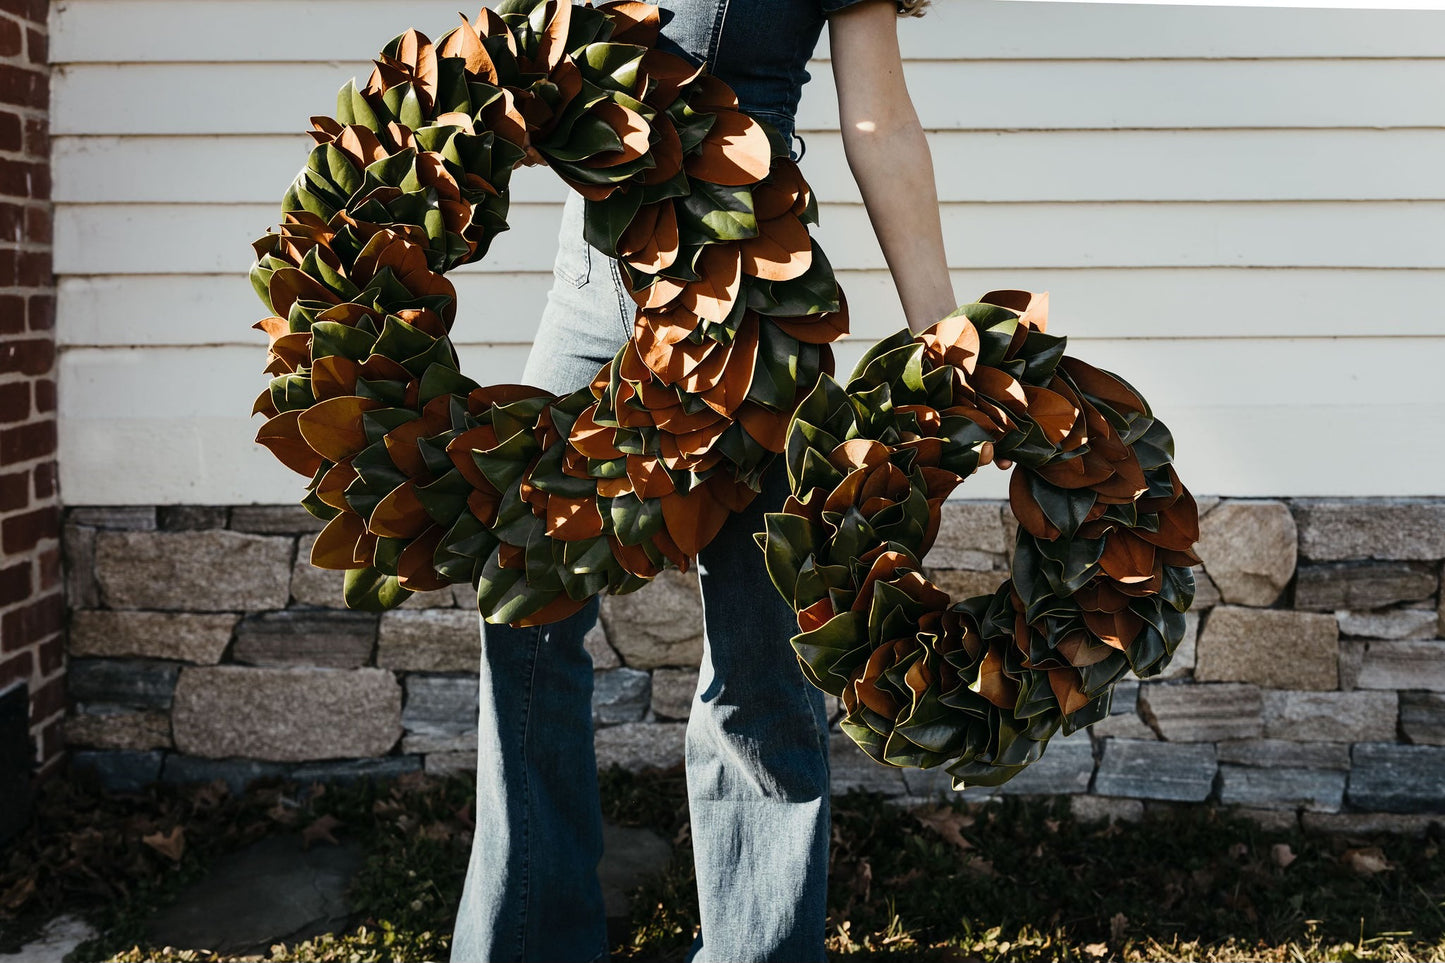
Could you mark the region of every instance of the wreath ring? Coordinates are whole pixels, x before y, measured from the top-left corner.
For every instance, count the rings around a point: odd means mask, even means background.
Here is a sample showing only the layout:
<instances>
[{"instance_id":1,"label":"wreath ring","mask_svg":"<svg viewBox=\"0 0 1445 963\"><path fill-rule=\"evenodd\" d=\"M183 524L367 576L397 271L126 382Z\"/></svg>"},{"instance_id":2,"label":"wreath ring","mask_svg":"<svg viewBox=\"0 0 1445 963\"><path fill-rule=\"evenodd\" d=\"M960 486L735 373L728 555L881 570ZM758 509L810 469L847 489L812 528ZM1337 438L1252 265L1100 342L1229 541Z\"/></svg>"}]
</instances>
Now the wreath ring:
<instances>
[{"instance_id":1,"label":"wreath ring","mask_svg":"<svg viewBox=\"0 0 1445 963\"><path fill-rule=\"evenodd\" d=\"M1047 294L995 290L912 338L906 330L875 344L860 361L845 388L826 375L801 404L789 429L786 457L792 494L758 539L774 583L796 611L801 632L791 640L809 681L843 701L842 728L869 756L886 765L928 768L946 764L956 787L1000 784L1037 759L1055 731L1070 733L1108 715L1114 683L1131 669L1141 678L1161 672L1185 635L1184 613L1193 601L1198 508L1172 466L1173 439L1139 393L1121 378L1064 354L1065 339L1047 334ZM1012 460L1009 504L1019 524L1010 575L994 593L957 600L925 578L921 565L939 529L941 503L968 475L994 456Z\"/></svg>"},{"instance_id":2,"label":"wreath ring","mask_svg":"<svg viewBox=\"0 0 1445 963\"><path fill-rule=\"evenodd\" d=\"M560 0L506 0L433 41L411 29L385 46L366 85L346 84L333 117L312 117L314 149L282 200L282 225L255 242L251 283L272 314L255 325L268 334L267 385L252 410L268 416L256 439L310 481L302 505L327 522L313 546L312 564L346 571L345 603L374 611L399 605L412 593L471 581L487 621L533 626L565 618L599 592L635 592L667 567L683 568L755 496L763 470L785 449L795 497L769 520L764 547L770 574L798 611L803 634L793 640L809 680L851 704L847 731L876 758L894 765L936 765L947 739L910 756L875 738L881 731L917 733L931 707L882 723L886 681L908 674L873 641L858 671L858 645L828 662L807 647L838 639L850 605L917 589L916 567L936 531L941 471L961 481L993 447L1046 478L1117 455L1089 417L1045 454L1036 435L1058 434L1057 380L1079 379L1039 325L1018 320L1001 355L994 317L975 304L914 341L904 332L875 346L845 390L834 381L830 344L848 332L847 301L808 226L817 222L817 202L775 129L744 112L725 83L659 48L658 8L628 0L587 7ZM617 262L637 308L631 337L588 385L561 396L527 385L479 385L462 374L449 334L458 304L447 271L482 258L507 224L510 175L518 165L544 163L585 199L585 241ZM850 462L873 480L885 461L924 493L924 531L895 532L872 481L861 488L818 467ZM993 598L1025 598L1029 626L1051 581L1047 553ZM1017 754L965 727L969 757L990 773L1018 771ZM939 624L968 625L995 650L999 613L968 599L962 614L940 609ZM852 523L829 528L850 491L884 551L865 550ZM1084 518L1048 545L1091 546L1103 515ZM884 605L868 635L896 648L897 613ZM1157 443L1160 434L1121 428L1114 436L1128 452ZM1151 453L1147 504L1159 501L1158 460ZM872 414L857 412L852 399L899 401ZM950 434L968 403L977 414L964 434ZM1012 372L1023 394L1011 394L992 372ZM1080 412L1135 414L1127 405L1079 408ZM937 645L974 643L949 627ZM1097 484L1098 505L1123 490ZM1078 691L1102 694L1098 671ZM898 510L916 524L916 498ZM902 491L887 470L886 498ZM912 410L932 402L937 420ZM1036 684L1025 709L1044 702ZM1004 650L1004 676L1019 668ZM1073 601L1088 589L1065 582Z\"/></svg>"}]
</instances>

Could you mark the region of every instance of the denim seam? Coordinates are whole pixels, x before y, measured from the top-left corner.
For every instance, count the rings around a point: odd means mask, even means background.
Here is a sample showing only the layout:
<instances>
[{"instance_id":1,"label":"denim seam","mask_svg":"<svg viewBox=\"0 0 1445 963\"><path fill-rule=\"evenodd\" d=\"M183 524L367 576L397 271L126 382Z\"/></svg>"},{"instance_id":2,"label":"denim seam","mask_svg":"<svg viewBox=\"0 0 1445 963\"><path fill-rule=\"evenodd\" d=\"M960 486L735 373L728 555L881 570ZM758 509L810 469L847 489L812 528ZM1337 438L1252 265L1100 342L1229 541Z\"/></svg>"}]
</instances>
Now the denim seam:
<instances>
[{"instance_id":1,"label":"denim seam","mask_svg":"<svg viewBox=\"0 0 1445 963\"><path fill-rule=\"evenodd\" d=\"M531 815L533 802L527 762L532 696L542 632L542 625L534 626L533 638L529 647L528 682L525 692L522 716L522 736L521 743L523 762L521 770L525 803L522 815L523 834L518 939L518 959L525 959L525 954L530 888L531 854L530 845Z\"/></svg>"},{"instance_id":2,"label":"denim seam","mask_svg":"<svg viewBox=\"0 0 1445 963\"><path fill-rule=\"evenodd\" d=\"M708 46L706 62L710 73L717 74L717 61L723 28L730 0L720 0Z\"/></svg>"},{"instance_id":3,"label":"denim seam","mask_svg":"<svg viewBox=\"0 0 1445 963\"><path fill-rule=\"evenodd\" d=\"M614 258L611 262L611 270L619 312L619 318L624 339L629 341L633 336L631 316L626 303L632 298L627 291L621 272L620 262Z\"/></svg>"}]
</instances>

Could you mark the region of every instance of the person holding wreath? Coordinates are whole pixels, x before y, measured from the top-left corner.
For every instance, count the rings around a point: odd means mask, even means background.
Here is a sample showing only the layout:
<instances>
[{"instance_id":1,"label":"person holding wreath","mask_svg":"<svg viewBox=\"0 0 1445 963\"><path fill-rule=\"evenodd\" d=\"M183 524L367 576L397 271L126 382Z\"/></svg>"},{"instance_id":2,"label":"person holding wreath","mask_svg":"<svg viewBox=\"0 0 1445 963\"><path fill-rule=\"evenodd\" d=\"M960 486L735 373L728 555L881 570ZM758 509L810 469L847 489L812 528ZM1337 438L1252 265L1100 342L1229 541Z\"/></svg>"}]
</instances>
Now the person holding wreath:
<instances>
[{"instance_id":1,"label":"person holding wreath","mask_svg":"<svg viewBox=\"0 0 1445 963\"><path fill-rule=\"evenodd\" d=\"M824 693L806 681L788 641L798 630L794 612L772 587L753 537L789 494L781 457L764 474L762 492L745 511L732 515L696 559L704 609L703 654L685 738L687 784L701 923L689 961L823 960L830 833L828 719ZM596 596L572 616L552 624L521 628L483 622L475 837L452 941L452 962L606 960L609 946L597 866L603 850L591 711L593 667L582 640L599 617ZM736 92L742 110L774 126L792 147L794 117L814 46L827 25L844 150L912 331L920 332L957 307L946 263L931 156L903 76L895 21L923 13L928 0L663 0L660 48L705 66ZM632 334L634 308L616 263L583 241L583 197L573 192L564 207L552 288L521 382L562 394L588 382Z\"/></svg>"}]
</instances>

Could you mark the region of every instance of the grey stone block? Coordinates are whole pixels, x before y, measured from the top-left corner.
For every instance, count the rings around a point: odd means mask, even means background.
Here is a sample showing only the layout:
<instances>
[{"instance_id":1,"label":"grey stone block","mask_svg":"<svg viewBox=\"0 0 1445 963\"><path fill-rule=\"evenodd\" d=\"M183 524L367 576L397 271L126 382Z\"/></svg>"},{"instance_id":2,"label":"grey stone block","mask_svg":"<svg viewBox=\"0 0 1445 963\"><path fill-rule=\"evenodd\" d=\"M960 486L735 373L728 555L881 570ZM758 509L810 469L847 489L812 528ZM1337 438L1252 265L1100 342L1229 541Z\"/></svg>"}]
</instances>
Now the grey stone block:
<instances>
[{"instance_id":1,"label":"grey stone block","mask_svg":"<svg viewBox=\"0 0 1445 963\"><path fill-rule=\"evenodd\" d=\"M1249 821L1264 830L1272 832L1292 832L1299 827L1299 813L1294 809L1274 809L1240 806L1234 806L1228 811L1232 814Z\"/></svg>"},{"instance_id":2,"label":"grey stone block","mask_svg":"<svg viewBox=\"0 0 1445 963\"><path fill-rule=\"evenodd\" d=\"M1230 603L1261 606L1273 604L1293 576L1297 557L1297 534L1295 522L1284 502L1260 500L1226 500L1200 520L1200 538L1196 550L1223 599Z\"/></svg>"},{"instance_id":3,"label":"grey stone block","mask_svg":"<svg viewBox=\"0 0 1445 963\"><path fill-rule=\"evenodd\" d=\"M165 531L196 531L214 529L223 529L227 528L228 509L222 506L175 505L163 505L156 508L158 528Z\"/></svg>"},{"instance_id":4,"label":"grey stone block","mask_svg":"<svg viewBox=\"0 0 1445 963\"><path fill-rule=\"evenodd\" d=\"M1445 747L1372 743L1356 743L1352 751L1352 765L1347 792L1349 803L1357 809L1401 813L1445 813Z\"/></svg>"},{"instance_id":5,"label":"grey stone block","mask_svg":"<svg viewBox=\"0 0 1445 963\"><path fill-rule=\"evenodd\" d=\"M100 529L146 531L152 531L157 528L156 511L153 506L82 506L69 508L65 517L66 524Z\"/></svg>"},{"instance_id":6,"label":"grey stone block","mask_svg":"<svg viewBox=\"0 0 1445 963\"><path fill-rule=\"evenodd\" d=\"M236 756L275 761L302 761L343 757L370 757L388 754L401 735L401 687L390 670L373 668L339 669L316 667L257 667L226 665L183 669L176 685L172 722L176 747L188 754L217 758Z\"/></svg>"},{"instance_id":7,"label":"grey stone block","mask_svg":"<svg viewBox=\"0 0 1445 963\"><path fill-rule=\"evenodd\" d=\"M1144 816L1144 804L1139 800L1135 799L1090 795L1076 795L1071 798L1070 803L1071 814L1075 820L1082 823L1105 822L1139 822Z\"/></svg>"},{"instance_id":8,"label":"grey stone block","mask_svg":"<svg viewBox=\"0 0 1445 963\"><path fill-rule=\"evenodd\" d=\"M1295 611L1257 609L1220 605L1212 610L1200 632L1194 677L1201 681L1248 681L1268 688L1329 690L1338 688L1338 626L1333 616Z\"/></svg>"},{"instance_id":9,"label":"grey stone block","mask_svg":"<svg viewBox=\"0 0 1445 963\"><path fill-rule=\"evenodd\" d=\"M72 656L119 657L144 657L212 664L219 662L226 650L239 617L228 613L204 614L101 610L80 610L73 613L68 640L68 651Z\"/></svg>"},{"instance_id":10,"label":"grey stone block","mask_svg":"<svg viewBox=\"0 0 1445 963\"><path fill-rule=\"evenodd\" d=\"M1007 571L960 571L940 569L927 569L926 576L933 584L950 595L951 599L955 602L976 596L993 594L1008 575Z\"/></svg>"},{"instance_id":11,"label":"grey stone block","mask_svg":"<svg viewBox=\"0 0 1445 963\"><path fill-rule=\"evenodd\" d=\"M319 532L325 525L324 521L312 515L299 505L254 505L233 507L230 512L229 527L233 530L258 534L295 534Z\"/></svg>"},{"instance_id":12,"label":"grey stone block","mask_svg":"<svg viewBox=\"0 0 1445 963\"><path fill-rule=\"evenodd\" d=\"M901 769L876 762L865 754L853 741L843 734L829 733L829 746L831 777L831 794L840 795L852 790L878 793L889 796L902 796L908 791Z\"/></svg>"},{"instance_id":13,"label":"grey stone block","mask_svg":"<svg viewBox=\"0 0 1445 963\"><path fill-rule=\"evenodd\" d=\"M1218 589L1202 564L1192 567L1195 583L1195 593L1192 605L1191 611L1200 612L1222 602Z\"/></svg>"},{"instance_id":14,"label":"grey stone block","mask_svg":"<svg viewBox=\"0 0 1445 963\"><path fill-rule=\"evenodd\" d=\"M1288 768L1347 771L1350 767L1350 755L1348 746L1342 743L1318 742L1299 742L1277 739L1223 740L1216 745L1217 757L1220 762L1260 768Z\"/></svg>"},{"instance_id":15,"label":"grey stone block","mask_svg":"<svg viewBox=\"0 0 1445 963\"><path fill-rule=\"evenodd\" d=\"M592 700L593 720L595 724L606 725L640 721L647 710L651 700L651 676L645 671L624 667L595 673Z\"/></svg>"},{"instance_id":16,"label":"grey stone block","mask_svg":"<svg viewBox=\"0 0 1445 963\"><path fill-rule=\"evenodd\" d=\"M171 748L170 719L165 711L152 710L130 711L111 706L89 706L89 711L68 716L61 721L65 744L72 747L82 746L103 749L144 751Z\"/></svg>"},{"instance_id":17,"label":"grey stone block","mask_svg":"<svg viewBox=\"0 0 1445 963\"><path fill-rule=\"evenodd\" d=\"M653 670L651 685L651 707L654 714L660 717L679 719L688 718L700 675L697 670L660 668Z\"/></svg>"},{"instance_id":18,"label":"grey stone block","mask_svg":"<svg viewBox=\"0 0 1445 963\"><path fill-rule=\"evenodd\" d=\"M1340 690L1349 692L1357 689L1359 676L1367 643L1359 640L1341 639L1340 644L1339 669L1340 677Z\"/></svg>"},{"instance_id":19,"label":"grey stone block","mask_svg":"<svg viewBox=\"0 0 1445 963\"><path fill-rule=\"evenodd\" d=\"M1368 835L1382 833L1424 837L1430 826L1445 823L1445 817L1428 814L1359 813L1316 813L1306 812L1301 814L1301 822L1306 831Z\"/></svg>"},{"instance_id":20,"label":"grey stone block","mask_svg":"<svg viewBox=\"0 0 1445 963\"><path fill-rule=\"evenodd\" d=\"M299 536L294 566L290 578L290 595L293 602L301 605L334 608L344 608L344 572L319 568L310 563L311 552L317 536L309 533Z\"/></svg>"},{"instance_id":21,"label":"grey stone block","mask_svg":"<svg viewBox=\"0 0 1445 963\"><path fill-rule=\"evenodd\" d=\"M1264 737L1275 739L1286 739L1301 742L1350 742L1394 739L1398 700L1394 692L1309 692L1265 691L1263 701Z\"/></svg>"},{"instance_id":22,"label":"grey stone block","mask_svg":"<svg viewBox=\"0 0 1445 963\"><path fill-rule=\"evenodd\" d=\"M1445 499L1423 498L1313 498L1294 501L1295 516L1299 528L1301 553L1309 559L1320 561L1367 558L1437 560L1445 557Z\"/></svg>"},{"instance_id":23,"label":"grey stone block","mask_svg":"<svg viewBox=\"0 0 1445 963\"><path fill-rule=\"evenodd\" d=\"M1341 771L1278 767L1272 768L1220 765L1222 804L1259 808L1290 809L1304 808L1313 811L1337 811L1341 805L1346 782L1346 773Z\"/></svg>"},{"instance_id":24,"label":"grey stone block","mask_svg":"<svg viewBox=\"0 0 1445 963\"><path fill-rule=\"evenodd\" d=\"M171 706L180 666L173 662L144 659L112 659L70 659L67 671L67 694L75 703L105 703L133 708L167 709Z\"/></svg>"},{"instance_id":25,"label":"grey stone block","mask_svg":"<svg viewBox=\"0 0 1445 963\"><path fill-rule=\"evenodd\" d=\"M939 531L936 539L928 554L928 564L944 569L974 569L982 567L994 568L993 557L1001 556L1009 545L1002 520L1006 509L1004 502L991 500L948 499L942 504ZM988 566L980 566L980 560L989 559Z\"/></svg>"},{"instance_id":26,"label":"grey stone block","mask_svg":"<svg viewBox=\"0 0 1445 963\"><path fill-rule=\"evenodd\" d=\"M1356 684L1360 689L1426 689L1434 691L1445 691L1445 640L1380 642L1367 642Z\"/></svg>"},{"instance_id":27,"label":"grey stone block","mask_svg":"<svg viewBox=\"0 0 1445 963\"><path fill-rule=\"evenodd\" d=\"M160 751L73 750L68 753L70 766L73 772L92 772L105 790L113 792L139 793L157 780L161 770L164 753Z\"/></svg>"},{"instance_id":28,"label":"grey stone block","mask_svg":"<svg viewBox=\"0 0 1445 963\"><path fill-rule=\"evenodd\" d=\"M262 666L304 665L350 668L369 664L377 634L377 615L365 612L316 609L291 609L248 616L238 625L232 657L238 663Z\"/></svg>"},{"instance_id":29,"label":"grey stone block","mask_svg":"<svg viewBox=\"0 0 1445 963\"><path fill-rule=\"evenodd\" d=\"M1259 688L1252 685L1227 683L1217 684L1174 683L1144 685L1140 691L1140 715L1148 725L1165 739L1174 742L1195 742L1258 737L1262 730L1261 716L1262 698Z\"/></svg>"},{"instance_id":30,"label":"grey stone block","mask_svg":"<svg viewBox=\"0 0 1445 963\"><path fill-rule=\"evenodd\" d=\"M632 771L650 768L669 768L683 763L685 723L656 723L634 722L597 729L594 738L597 766L603 768L615 764Z\"/></svg>"},{"instance_id":31,"label":"grey stone block","mask_svg":"<svg viewBox=\"0 0 1445 963\"><path fill-rule=\"evenodd\" d=\"M607 639L605 628L599 619L585 635L583 641L584 647L592 659L594 670L598 671L616 668L622 664L620 658ZM475 606L474 599L471 606Z\"/></svg>"},{"instance_id":32,"label":"grey stone block","mask_svg":"<svg viewBox=\"0 0 1445 963\"><path fill-rule=\"evenodd\" d=\"M96 529L68 524L62 529L62 549L66 602L71 609L88 609L98 607L100 603L99 588L94 575Z\"/></svg>"},{"instance_id":33,"label":"grey stone block","mask_svg":"<svg viewBox=\"0 0 1445 963\"><path fill-rule=\"evenodd\" d=\"M376 660L377 666L406 671L460 672L478 673L481 657L481 621L475 612L452 609L430 609L408 610L402 609L383 613L380 623Z\"/></svg>"},{"instance_id":34,"label":"grey stone block","mask_svg":"<svg viewBox=\"0 0 1445 963\"><path fill-rule=\"evenodd\" d=\"M313 781L347 783L362 779L389 780L408 773L420 771L423 766L422 756L408 754L349 759L314 761L296 765L289 774L289 778L303 784Z\"/></svg>"},{"instance_id":35,"label":"grey stone block","mask_svg":"<svg viewBox=\"0 0 1445 963\"><path fill-rule=\"evenodd\" d=\"M693 572L683 573L667 569L642 591L616 596L604 596L601 601L601 617L609 641L619 654L624 664L636 669L649 669L664 666L695 667L701 660L703 614L697 575Z\"/></svg>"},{"instance_id":36,"label":"grey stone block","mask_svg":"<svg viewBox=\"0 0 1445 963\"><path fill-rule=\"evenodd\" d=\"M1066 737L1057 735L1049 740L1041 757L997 788L1001 794L1016 794L1062 795L1084 793L1088 791L1094 768L1094 755L1089 733L1085 729Z\"/></svg>"},{"instance_id":37,"label":"grey stone block","mask_svg":"<svg viewBox=\"0 0 1445 963\"><path fill-rule=\"evenodd\" d=\"M187 783L210 782L216 779L223 779L231 792L236 795L242 795L252 782L259 779L288 778L292 768L289 764L243 758L215 759L192 756L181 753L168 753L160 777L162 781L168 783Z\"/></svg>"},{"instance_id":38,"label":"grey stone block","mask_svg":"<svg viewBox=\"0 0 1445 963\"><path fill-rule=\"evenodd\" d=\"M1352 637L1385 640L1431 639L1436 636L1438 615L1434 609L1395 609L1383 611L1361 612L1343 611L1336 613L1341 634Z\"/></svg>"},{"instance_id":39,"label":"grey stone block","mask_svg":"<svg viewBox=\"0 0 1445 963\"><path fill-rule=\"evenodd\" d=\"M474 756L477 748L479 704L477 676L437 676L409 673L404 680L405 700L401 721L405 731L401 749L406 753L432 753L468 751Z\"/></svg>"},{"instance_id":40,"label":"grey stone block","mask_svg":"<svg viewBox=\"0 0 1445 963\"><path fill-rule=\"evenodd\" d=\"M1105 739L1093 791L1100 795L1161 800L1202 801L1211 794L1217 767L1215 751L1213 744L1183 744L1115 739Z\"/></svg>"},{"instance_id":41,"label":"grey stone block","mask_svg":"<svg viewBox=\"0 0 1445 963\"><path fill-rule=\"evenodd\" d=\"M253 611L284 608L286 604L293 543L291 538L250 535L227 531L173 532L101 531L96 537L96 572L103 600L112 608L193 611Z\"/></svg>"},{"instance_id":42,"label":"grey stone block","mask_svg":"<svg viewBox=\"0 0 1445 963\"><path fill-rule=\"evenodd\" d=\"M428 775L444 775L469 771L474 775L477 768L477 752L456 751L454 752L430 752L425 755L423 768Z\"/></svg>"},{"instance_id":43,"label":"grey stone block","mask_svg":"<svg viewBox=\"0 0 1445 963\"><path fill-rule=\"evenodd\" d=\"M965 794L977 796L997 796L997 787L971 787L962 791L952 790L953 777L941 766L929 769L906 768L899 770L908 797L919 802L950 800ZM882 769L853 745L853 751L864 758L857 764L861 767L863 763ZM833 777L833 793L847 791L838 789L836 772ZM891 779L887 784L890 788L883 791L892 791ZM867 776L873 775L864 768L863 773ZM840 753L844 750L833 750Z\"/></svg>"},{"instance_id":44,"label":"grey stone block","mask_svg":"<svg viewBox=\"0 0 1445 963\"><path fill-rule=\"evenodd\" d=\"M1423 562L1398 561L1356 561L1301 565L1296 577L1295 608L1325 611L1375 609L1403 602L1417 601L1431 597L1439 589L1440 579L1435 567Z\"/></svg>"},{"instance_id":45,"label":"grey stone block","mask_svg":"<svg viewBox=\"0 0 1445 963\"><path fill-rule=\"evenodd\" d=\"M1405 738L1412 744L1445 746L1445 693L1418 691L1406 691L1399 694L1400 726Z\"/></svg>"}]
</instances>

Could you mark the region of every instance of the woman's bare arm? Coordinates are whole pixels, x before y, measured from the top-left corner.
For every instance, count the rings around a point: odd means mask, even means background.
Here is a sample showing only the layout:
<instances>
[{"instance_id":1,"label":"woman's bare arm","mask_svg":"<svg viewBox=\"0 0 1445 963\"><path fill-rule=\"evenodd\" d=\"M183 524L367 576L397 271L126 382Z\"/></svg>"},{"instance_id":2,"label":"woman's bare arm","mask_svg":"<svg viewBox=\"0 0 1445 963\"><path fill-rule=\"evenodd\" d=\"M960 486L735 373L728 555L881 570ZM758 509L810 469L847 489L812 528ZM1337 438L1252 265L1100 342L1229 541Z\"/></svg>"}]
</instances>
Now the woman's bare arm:
<instances>
[{"instance_id":1,"label":"woman's bare arm","mask_svg":"<svg viewBox=\"0 0 1445 963\"><path fill-rule=\"evenodd\" d=\"M947 267L930 149L905 83L896 32L897 8L893 0L864 0L829 17L829 39L846 157L898 292L909 327L916 333L953 311L957 305Z\"/></svg>"}]
</instances>

